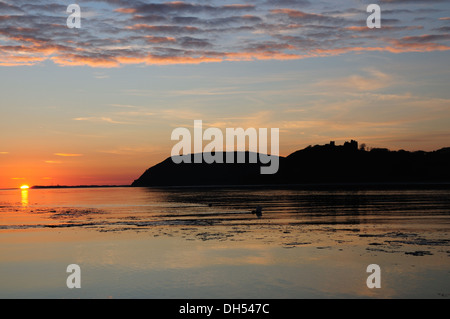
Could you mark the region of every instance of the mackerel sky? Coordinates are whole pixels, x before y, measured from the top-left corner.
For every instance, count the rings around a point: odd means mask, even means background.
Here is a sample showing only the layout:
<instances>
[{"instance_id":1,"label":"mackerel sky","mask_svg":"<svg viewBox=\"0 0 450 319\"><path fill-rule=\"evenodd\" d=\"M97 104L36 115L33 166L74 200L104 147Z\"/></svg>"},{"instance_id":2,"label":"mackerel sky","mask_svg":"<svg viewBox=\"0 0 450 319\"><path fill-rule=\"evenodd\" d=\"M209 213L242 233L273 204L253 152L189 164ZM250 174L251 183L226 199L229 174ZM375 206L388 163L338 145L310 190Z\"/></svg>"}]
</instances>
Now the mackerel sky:
<instances>
[{"instance_id":1,"label":"mackerel sky","mask_svg":"<svg viewBox=\"0 0 450 319\"><path fill-rule=\"evenodd\" d=\"M445 14L449 6L448 2L436 0L386 0L379 3L383 10L383 28L376 32L366 27L366 6L372 2L358 1L310 1L306 0L224 1L163 2L147 1L78 1L82 11L82 28L78 30L67 29L65 22L65 10L74 1L0 1L2 65L32 65L49 60L60 66L116 67L133 64L155 65L231 61L268 60L288 60L312 57L322 57L353 52L422 52L448 50L449 22Z\"/></svg>"},{"instance_id":2,"label":"mackerel sky","mask_svg":"<svg viewBox=\"0 0 450 319\"><path fill-rule=\"evenodd\" d=\"M62 184L127 183L138 177L142 170L168 157L174 142L169 139L174 127L192 127L194 119L203 120L205 127L279 128L281 156L312 144L323 144L335 139L338 144L353 138L372 147L414 150L432 150L450 145L450 94L449 90L450 2L441 0L323 1L295 0L173 1L124 1L120 0L48 1L1 0L0 5L0 131L0 164L2 168L0 187L13 187L22 182L37 184ZM379 4L382 11L381 29L368 29L366 8L371 3ZM73 2L81 7L81 29L67 28L67 8Z\"/></svg>"}]
</instances>

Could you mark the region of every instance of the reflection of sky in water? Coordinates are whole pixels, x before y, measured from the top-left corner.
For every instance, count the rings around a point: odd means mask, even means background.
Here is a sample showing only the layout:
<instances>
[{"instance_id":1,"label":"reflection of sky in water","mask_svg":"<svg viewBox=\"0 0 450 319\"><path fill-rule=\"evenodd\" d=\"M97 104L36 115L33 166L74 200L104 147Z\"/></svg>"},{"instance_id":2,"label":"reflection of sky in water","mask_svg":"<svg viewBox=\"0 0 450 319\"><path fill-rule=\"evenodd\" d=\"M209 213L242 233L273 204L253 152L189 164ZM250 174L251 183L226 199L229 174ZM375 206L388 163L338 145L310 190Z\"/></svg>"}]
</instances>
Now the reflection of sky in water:
<instances>
[{"instance_id":1,"label":"reflection of sky in water","mask_svg":"<svg viewBox=\"0 0 450 319\"><path fill-rule=\"evenodd\" d=\"M21 191L21 203L17 207L17 192L0 191L0 297L104 298L110 296L120 298L235 298L422 297L438 298L449 295L450 279L448 275L450 264L448 234L449 191L410 191L320 192L284 190L245 190L207 191L124 189L90 189L42 190L32 189L33 201L29 201L29 190ZM67 264L80 264L82 272L82 290L69 290L65 285ZM366 266L373 263L379 264L382 271L382 288L377 290L366 288ZM260 220L248 212L257 204L264 204L264 214ZM190 224L194 220L208 221L208 223ZM406 254L425 250L425 255ZM86 213L85 208L101 209ZM168 223L150 224L163 219Z\"/></svg>"},{"instance_id":2,"label":"reflection of sky in water","mask_svg":"<svg viewBox=\"0 0 450 319\"><path fill-rule=\"evenodd\" d=\"M314 247L298 247L291 249L274 246L257 246L254 241L249 243L245 242L236 247L236 243L199 242L185 241L176 237L150 238L143 234L128 234L118 238L116 234L108 234L100 240L86 232L87 240L77 241L69 238L85 234L76 231L61 237L55 233L44 235L50 241L38 244L14 243L15 248L27 248L21 253L29 253L28 249L41 248L27 257L17 254L15 259L2 263L0 298L31 296L58 298L103 298L111 296L117 298L314 298L377 297L381 298L402 297L439 297L438 293L448 293L449 284L448 267L437 267L427 259L420 258L412 259L404 255L392 255L381 258L363 254L365 249L356 247L342 251L334 250L319 250ZM78 290L68 290L65 285L66 274L64 270L67 265L74 262L80 265L82 273L82 288ZM382 288L375 290L368 289L365 284L367 276L366 267L373 262L378 262L382 270ZM32 237L40 237L36 232ZM45 243L46 251L41 249Z\"/></svg>"}]
</instances>

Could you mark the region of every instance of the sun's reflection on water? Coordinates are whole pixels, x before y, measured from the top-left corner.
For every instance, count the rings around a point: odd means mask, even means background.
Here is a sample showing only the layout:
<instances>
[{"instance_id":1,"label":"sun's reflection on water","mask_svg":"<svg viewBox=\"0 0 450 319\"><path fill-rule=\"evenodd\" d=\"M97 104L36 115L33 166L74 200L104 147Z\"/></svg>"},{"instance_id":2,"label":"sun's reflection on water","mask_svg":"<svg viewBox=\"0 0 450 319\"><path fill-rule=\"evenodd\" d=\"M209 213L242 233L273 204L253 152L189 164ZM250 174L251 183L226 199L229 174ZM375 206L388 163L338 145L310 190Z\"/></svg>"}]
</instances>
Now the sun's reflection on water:
<instances>
[{"instance_id":1,"label":"sun's reflection on water","mask_svg":"<svg viewBox=\"0 0 450 319\"><path fill-rule=\"evenodd\" d=\"M22 207L28 207L29 203L29 198L28 189L21 189L21 201Z\"/></svg>"}]
</instances>

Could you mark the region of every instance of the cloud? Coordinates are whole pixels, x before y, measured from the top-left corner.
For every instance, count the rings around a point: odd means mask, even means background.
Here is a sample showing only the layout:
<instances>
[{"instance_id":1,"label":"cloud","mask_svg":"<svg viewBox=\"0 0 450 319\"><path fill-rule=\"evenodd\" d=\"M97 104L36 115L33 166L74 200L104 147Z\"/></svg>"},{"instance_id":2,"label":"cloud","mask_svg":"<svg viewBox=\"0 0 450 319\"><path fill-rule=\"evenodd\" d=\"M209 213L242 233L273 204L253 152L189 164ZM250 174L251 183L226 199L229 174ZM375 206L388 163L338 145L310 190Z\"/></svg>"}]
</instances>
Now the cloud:
<instances>
[{"instance_id":1,"label":"cloud","mask_svg":"<svg viewBox=\"0 0 450 319\"><path fill-rule=\"evenodd\" d=\"M318 82L311 86L314 87L322 88L326 87L328 91L348 92L349 91L375 91L387 87L391 84L393 80L391 75L382 72L378 70L372 69L368 69L362 74L356 74L348 76L343 78L333 79L329 79Z\"/></svg>"},{"instance_id":2,"label":"cloud","mask_svg":"<svg viewBox=\"0 0 450 319\"><path fill-rule=\"evenodd\" d=\"M450 31L450 26L441 26L443 27L435 28L434 27L433 31L444 32L449 33Z\"/></svg>"},{"instance_id":3,"label":"cloud","mask_svg":"<svg viewBox=\"0 0 450 319\"><path fill-rule=\"evenodd\" d=\"M198 3L189 3L181 1L172 1L174 2L156 3L140 3L133 7L125 7L116 9L116 12L125 13L142 14L140 15L149 14L196 14L200 13L205 14L221 14L225 12L233 12L254 10L255 6L251 4L240 4L218 5L214 5Z\"/></svg>"},{"instance_id":4,"label":"cloud","mask_svg":"<svg viewBox=\"0 0 450 319\"><path fill-rule=\"evenodd\" d=\"M45 162L45 163L50 164L60 164L63 162L59 161L48 160L46 161ZM67 157L67 154L66 155Z\"/></svg>"},{"instance_id":5,"label":"cloud","mask_svg":"<svg viewBox=\"0 0 450 319\"><path fill-rule=\"evenodd\" d=\"M419 14L420 21L447 21L448 17L435 18L444 1L433 0L434 8L397 8L402 4L410 3L426 5L429 1L409 0L384 0L384 12L392 18L395 13L395 19L383 18L381 30L374 30L366 28L367 13L364 6L354 7L342 4L338 11L331 0L318 4L304 0L285 0L245 1L229 4L216 0L205 1L195 0L190 2L178 1L155 3L149 0L129 1L87 0L82 6L82 29L68 29L65 24L67 15L64 5L51 0L39 1L0 1L0 66L28 66L50 61L60 66L88 66L94 68L116 68L127 65L157 65L215 63L227 61L280 60L300 59L349 53L380 52L400 53L407 52L423 52L449 50L449 40L447 27L434 24L410 25L411 14ZM100 10L98 2L103 2Z\"/></svg>"},{"instance_id":6,"label":"cloud","mask_svg":"<svg viewBox=\"0 0 450 319\"><path fill-rule=\"evenodd\" d=\"M301 23L318 23L331 24L335 26L346 23L346 20L344 18L336 17L329 15L320 14L314 13L307 13L303 11L292 9L288 9L285 8L281 9L274 9L269 12L275 15L280 15L288 17L291 21L295 21Z\"/></svg>"},{"instance_id":7,"label":"cloud","mask_svg":"<svg viewBox=\"0 0 450 319\"><path fill-rule=\"evenodd\" d=\"M111 106L121 108L137 108L138 106L127 104L109 104L109 106Z\"/></svg>"},{"instance_id":8,"label":"cloud","mask_svg":"<svg viewBox=\"0 0 450 319\"><path fill-rule=\"evenodd\" d=\"M137 11L137 9L133 8L118 8L114 10L116 12L128 14L136 13Z\"/></svg>"},{"instance_id":9,"label":"cloud","mask_svg":"<svg viewBox=\"0 0 450 319\"><path fill-rule=\"evenodd\" d=\"M14 5L6 3L2 1L1 3L0 1L0 12L17 13L22 14L24 11L20 8Z\"/></svg>"},{"instance_id":10,"label":"cloud","mask_svg":"<svg viewBox=\"0 0 450 319\"><path fill-rule=\"evenodd\" d=\"M94 75L95 78L98 79L105 79L109 78L109 75L99 72L95 72Z\"/></svg>"},{"instance_id":11,"label":"cloud","mask_svg":"<svg viewBox=\"0 0 450 319\"><path fill-rule=\"evenodd\" d=\"M198 33L202 31L199 28L190 26L184 26L162 25L157 25L139 24L135 24L131 26L127 26L126 29L136 31L142 31L146 33L153 33L151 34L158 33L166 34L168 33L176 35L183 34L185 34Z\"/></svg>"},{"instance_id":12,"label":"cloud","mask_svg":"<svg viewBox=\"0 0 450 319\"><path fill-rule=\"evenodd\" d=\"M130 124L126 122L118 121L114 120L109 117L77 117L79 118L75 118L72 120L80 121L99 122L104 122L114 124Z\"/></svg>"},{"instance_id":13,"label":"cloud","mask_svg":"<svg viewBox=\"0 0 450 319\"><path fill-rule=\"evenodd\" d=\"M98 152L117 155L122 155L135 156L138 154L140 155L144 153L151 153L160 151L164 151L165 149L164 147L156 146L145 146L141 147L119 147L115 149L106 150L102 150Z\"/></svg>"},{"instance_id":14,"label":"cloud","mask_svg":"<svg viewBox=\"0 0 450 319\"><path fill-rule=\"evenodd\" d=\"M54 153L55 156L66 157L80 157L84 155L82 154L66 153L65 153Z\"/></svg>"}]
</instances>

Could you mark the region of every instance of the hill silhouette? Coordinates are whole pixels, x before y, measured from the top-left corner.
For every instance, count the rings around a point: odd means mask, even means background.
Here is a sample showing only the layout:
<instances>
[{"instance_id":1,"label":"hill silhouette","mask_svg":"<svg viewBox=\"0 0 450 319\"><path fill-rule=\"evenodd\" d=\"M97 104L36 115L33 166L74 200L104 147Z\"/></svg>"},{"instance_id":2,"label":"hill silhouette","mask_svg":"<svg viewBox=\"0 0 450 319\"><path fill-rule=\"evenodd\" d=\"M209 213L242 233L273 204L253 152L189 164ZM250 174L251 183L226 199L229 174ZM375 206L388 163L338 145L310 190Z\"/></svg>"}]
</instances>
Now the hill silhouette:
<instances>
[{"instance_id":1,"label":"hill silhouette","mask_svg":"<svg viewBox=\"0 0 450 319\"><path fill-rule=\"evenodd\" d=\"M254 163L248 163L249 152L245 152L246 159L245 163L192 163L185 163L175 164L170 157L145 171L131 186L188 186L211 185L255 185L278 184L333 183L401 183L422 182L431 183L450 182L450 147L444 148L431 152L419 151L412 152L403 150L393 151L383 148L364 149L364 147L358 148L358 143L352 140L339 146L332 142L328 144L311 146L293 153L285 157L279 157L279 169L276 174L268 175L260 175L260 167L269 165L260 162ZM223 152L219 155L223 156L227 153ZM234 152L235 158L238 153Z\"/></svg>"},{"instance_id":2,"label":"hill silhouette","mask_svg":"<svg viewBox=\"0 0 450 319\"><path fill-rule=\"evenodd\" d=\"M235 163L193 163L195 154L185 155L182 157L190 157L190 163L183 163L175 164L171 157L145 171L143 175L132 183L132 186L180 186L203 185L232 185L259 184L272 183L275 176L271 175L261 175L260 170L261 166L267 166L259 161L259 153L257 163L249 163L250 152L243 152L245 156L245 163L237 163L237 156L239 152L234 152ZM222 157L224 162L227 152L218 152L218 156ZM279 157L280 163L285 158Z\"/></svg>"}]
</instances>

